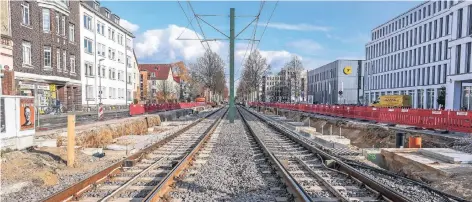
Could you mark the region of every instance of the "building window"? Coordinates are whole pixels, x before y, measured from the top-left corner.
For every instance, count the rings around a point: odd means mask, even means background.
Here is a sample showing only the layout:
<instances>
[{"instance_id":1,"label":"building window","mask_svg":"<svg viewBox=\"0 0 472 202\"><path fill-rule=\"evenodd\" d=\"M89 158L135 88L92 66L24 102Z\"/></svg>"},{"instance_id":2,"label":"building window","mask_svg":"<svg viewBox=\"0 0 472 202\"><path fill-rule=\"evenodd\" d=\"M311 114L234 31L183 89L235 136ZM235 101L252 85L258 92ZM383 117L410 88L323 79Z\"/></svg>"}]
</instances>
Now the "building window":
<instances>
[{"instance_id":1,"label":"building window","mask_svg":"<svg viewBox=\"0 0 472 202\"><path fill-rule=\"evenodd\" d=\"M110 12L106 11L106 17L109 18L110 18Z\"/></svg>"},{"instance_id":2,"label":"building window","mask_svg":"<svg viewBox=\"0 0 472 202\"><path fill-rule=\"evenodd\" d=\"M65 50L63 52L63 69L66 73L67 69L67 57L66 59L67 54Z\"/></svg>"},{"instance_id":3,"label":"building window","mask_svg":"<svg viewBox=\"0 0 472 202\"><path fill-rule=\"evenodd\" d=\"M56 34L58 34L59 36L60 30L60 16L58 12L55 13L56 25Z\"/></svg>"},{"instance_id":4,"label":"building window","mask_svg":"<svg viewBox=\"0 0 472 202\"><path fill-rule=\"evenodd\" d=\"M93 53L93 49L92 44L93 43L91 39L85 38L84 39L84 48L85 52L90 54Z\"/></svg>"},{"instance_id":5,"label":"building window","mask_svg":"<svg viewBox=\"0 0 472 202\"><path fill-rule=\"evenodd\" d=\"M466 62L466 66L465 73L471 72L470 71L471 67L470 69L471 63L470 65L472 55L471 52L471 42L470 42L466 44L466 58L465 56L466 61L464 62Z\"/></svg>"},{"instance_id":6,"label":"building window","mask_svg":"<svg viewBox=\"0 0 472 202\"><path fill-rule=\"evenodd\" d=\"M104 35L105 25L99 22L97 24L97 33L98 33L104 36L105 34Z\"/></svg>"},{"instance_id":7,"label":"building window","mask_svg":"<svg viewBox=\"0 0 472 202\"><path fill-rule=\"evenodd\" d=\"M31 43L29 42L23 42L22 45L22 52L23 60L23 64L30 65L31 65Z\"/></svg>"},{"instance_id":8,"label":"building window","mask_svg":"<svg viewBox=\"0 0 472 202\"><path fill-rule=\"evenodd\" d=\"M449 15L447 15L446 18L446 28L445 32L446 30L446 35L449 35L450 31L449 30Z\"/></svg>"},{"instance_id":9,"label":"building window","mask_svg":"<svg viewBox=\"0 0 472 202\"><path fill-rule=\"evenodd\" d=\"M87 90L86 94L86 98L89 99L93 99L94 97L94 89L92 85L87 85L86 88L86 92Z\"/></svg>"},{"instance_id":10,"label":"building window","mask_svg":"<svg viewBox=\"0 0 472 202\"><path fill-rule=\"evenodd\" d=\"M468 8L468 35L471 35L472 33L472 5L469 5Z\"/></svg>"},{"instance_id":11,"label":"building window","mask_svg":"<svg viewBox=\"0 0 472 202\"><path fill-rule=\"evenodd\" d=\"M122 52L118 51L118 62L123 63L124 61L123 60L124 54Z\"/></svg>"},{"instance_id":12,"label":"building window","mask_svg":"<svg viewBox=\"0 0 472 202\"><path fill-rule=\"evenodd\" d=\"M99 5L96 3L94 3L94 9L98 11L99 9Z\"/></svg>"},{"instance_id":13,"label":"building window","mask_svg":"<svg viewBox=\"0 0 472 202\"><path fill-rule=\"evenodd\" d=\"M57 71L60 72L61 70L61 64L60 49L58 48L56 48L56 55L57 65L56 63L57 67Z\"/></svg>"},{"instance_id":14,"label":"building window","mask_svg":"<svg viewBox=\"0 0 472 202\"><path fill-rule=\"evenodd\" d=\"M43 30L45 33L49 33L50 31L50 13L49 9L42 9L42 14L43 20L42 27L43 25Z\"/></svg>"},{"instance_id":15,"label":"building window","mask_svg":"<svg viewBox=\"0 0 472 202\"><path fill-rule=\"evenodd\" d=\"M45 46L43 51L44 53L44 68L51 68L51 47L49 46Z\"/></svg>"},{"instance_id":16,"label":"building window","mask_svg":"<svg viewBox=\"0 0 472 202\"><path fill-rule=\"evenodd\" d=\"M89 30L92 30L92 18L90 16L86 15L84 15L84 27Z\"/></svg>"},{"instance_id":17,"label":"building window","mask_svg":"<svg viewBox=\"0 0 472 202\"><path fill-rule=\"evenodd\" d=\"M28 25L29 27L30 23L30 10L29 3L23 2L22 5L22 24L24 25Z\"/></svg>"},{"instance_id":18,"label":"building window","mask_svg":"<svg viewBox=\"0 0 472 202\"><path fill-rule=\"evenodd\" d=\"M85 65L85 76L92 77L94 76L94 73L93 64L89 62L87 62L83 65Z\"/></svg>"},{"instance_id":19,"label":"building window","mask_svg":"<svg viewBox=\"0 0 472 202\"><path fill-rule=\"evenodd\" d=\"M69 41L71 42L75 42L75 25L73 24L69 24Z\"/></svg>"},{"instance_id":20,"label":"building window","mask_svg":"<svg viewBox=\"0 0 472 202\"><path fill-rule=\"evenodd\" d=\"M70 55L70 71L71 73L75 73L76 72L76 68L75 57L74 55Z\"/></svg>"},{"instance_id":21,"label":"building window","mask_svg":"<svg viewBox=\"0 0 472 202\"><path fill-rule=\"evenodd\" d=\"M456 63L455 74L459 74L460 73L460 69L461 53L461 45L457 45L456 50Z\"/></svg>"},{"instance_id":22,"label":"building window","mask_svg":"<svg viewBox=\"0 0 472 202\"><path fill-rule=\"evenodd\" d=\"M100 43L98 43L97 50L97 54L101 56L105 57L106 48L105 45L104 45Z\"/></svg>"},{"instance_id":23,"label":"building window","mask_svg":"<svg viewBox=\"0 0 472 202\"><path fill-rule=\"evenodd\" d=\"M66 36L66 22L65 24L66 20L66 17L64 16L62 16L62 35L65 36Z\"/></svg>"},{"instance_id":24,"label":"building window","mask_svg":"<svg viewBox=\"0 0 472 202\"><path fill-rule=\"evenodd\" d=\"M457 27L458 25L457 34L457 38L461 38L462 36L462 20L463 14L463 10L462 8L458 10L458 16L457 23L458 21Z\"/></svg>"}]
</instances>

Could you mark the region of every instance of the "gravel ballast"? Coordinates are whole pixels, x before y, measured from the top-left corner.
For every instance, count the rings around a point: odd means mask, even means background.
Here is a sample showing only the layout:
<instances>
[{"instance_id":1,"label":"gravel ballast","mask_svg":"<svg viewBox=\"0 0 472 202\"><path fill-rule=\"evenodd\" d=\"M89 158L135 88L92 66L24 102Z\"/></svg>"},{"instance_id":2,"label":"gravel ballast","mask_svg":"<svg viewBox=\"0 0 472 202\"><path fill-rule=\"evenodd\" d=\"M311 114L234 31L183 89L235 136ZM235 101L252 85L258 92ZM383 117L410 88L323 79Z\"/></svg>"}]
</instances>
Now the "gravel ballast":
<instances>
[{"instance_id":1,"label":"gravel ballast","mask_svg":"<svg viewBox=\"0 0 472 202\"><path fill-rule=\"evenodd\" d=\"M65 154L64 150L58 158L55 153L48 150L40 150L36 151L15 151L2 155L2 163L0 201L16 202L33 201L39 201L46 198L51 195L85 179L90 176L123 159L117 156L110 157L112 152L108 150L103 150L107 155L103 158L99 158L87 155L80 152L76 152L76 162L79 165L74 168L70 168L66 166L62 159ZM129 135L128 139L134 139L135 146L133 148L140 150L174 133L189 124L206 115L216 109L210 109L195 115L184 116L175 121L165 122L161 125L172 128L164 132L151 133L150 135L145 135L138 137Z\"/></svg>"},{"instance_id":2,"label":"gravel ballast","mask_svg":"<svg viewBox=\"0 0 472 202\"><path fill-rule=\"evenodd\" d=\"M183 201L275 201L278 199L288 199L290 202L291 195L283 188L279 189L275 188L273 184L283 186L278 177L274 174L268 175L263 173L263 171L270 170L275 173L266 161L257 161L262 155L254 155L254 153L260 153L260 149L245 130L244 125L238 116L234 123L230 124L227 119L223 119L205 147L197 156L197 161L201 161L205 163L196 164L189 169L183 179L177 182L177 186L169 195L171 198Z\"/></svg>"}]
</instances>

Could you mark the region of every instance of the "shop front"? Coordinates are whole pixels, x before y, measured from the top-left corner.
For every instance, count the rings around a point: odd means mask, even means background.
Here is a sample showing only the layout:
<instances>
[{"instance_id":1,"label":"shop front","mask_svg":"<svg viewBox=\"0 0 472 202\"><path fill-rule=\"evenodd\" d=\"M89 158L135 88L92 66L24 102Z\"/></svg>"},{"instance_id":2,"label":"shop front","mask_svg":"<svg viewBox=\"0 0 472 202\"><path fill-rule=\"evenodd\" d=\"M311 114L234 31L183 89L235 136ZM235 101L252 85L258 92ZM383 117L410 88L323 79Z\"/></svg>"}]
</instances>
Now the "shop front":
<instances>
[{"instance_id":1,"label":"shop front","mask_svg":"<svg viewBox=\"0 0 472 202\"><path fill-rule=\"evenodd\" d=\"M19 95L24 96L31 96L35 98L35 105L37 109L38 114L42 115L46 114L50 114L54 112L59 108L64 112L68 111L81 110L76 107L81 105L80 100L80 85L74 85L63 83L42 82L32 81L18 81L18 87Z\"/></svg>"}]
</instances>

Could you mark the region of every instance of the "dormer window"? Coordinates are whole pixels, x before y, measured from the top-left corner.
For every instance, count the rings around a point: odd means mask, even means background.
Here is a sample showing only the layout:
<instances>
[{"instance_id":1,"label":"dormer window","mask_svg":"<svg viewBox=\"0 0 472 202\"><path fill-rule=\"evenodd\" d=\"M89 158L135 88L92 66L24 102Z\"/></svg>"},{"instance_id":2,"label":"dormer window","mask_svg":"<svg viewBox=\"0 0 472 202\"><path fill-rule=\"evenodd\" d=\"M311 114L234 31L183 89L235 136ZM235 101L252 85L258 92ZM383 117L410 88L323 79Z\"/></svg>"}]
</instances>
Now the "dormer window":
<instances>
[{"instance_id":1,"label":"dormer window","mask_svg":"<svg viewBox=\"0 0 472 202\"><path fill-rule=\"evenodd\" d=\"M106 11L106 17L109 18L110 18L110 12Z\"/></svg>"},{"instance_id":2,"label":"dormer window","mask_svg":"<svg viewBox=\"0 0 472 202\"><path fill-rule=\"evenodd\" d=\"M94 9L97 10L99 10L99 6L96 2L94 5Z\"/></svg>"}]
</instances>

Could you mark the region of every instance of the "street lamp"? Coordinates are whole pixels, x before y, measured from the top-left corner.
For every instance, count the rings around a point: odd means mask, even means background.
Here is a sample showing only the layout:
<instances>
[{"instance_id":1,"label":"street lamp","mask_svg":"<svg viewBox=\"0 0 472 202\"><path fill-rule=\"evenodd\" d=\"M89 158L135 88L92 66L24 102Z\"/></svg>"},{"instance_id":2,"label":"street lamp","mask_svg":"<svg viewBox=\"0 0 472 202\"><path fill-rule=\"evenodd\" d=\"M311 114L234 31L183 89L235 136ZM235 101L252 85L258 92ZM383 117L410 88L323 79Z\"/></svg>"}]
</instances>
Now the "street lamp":
<instances>
[{"instance_id":1,"label":"street lamp","mask_svg":"<svg viewBox=\"0 0 472 202\"><path fill-rule=\"evenodd\" d=\"M102 76L103 72L102 73L102 74L100 74L101 68L101 63L104 59L105 58L100 58L102 59L99 59L98 71L99 81L99 105L102 105L102 93L101 78L103 75Z\"/></svg>"}]
</instances>

